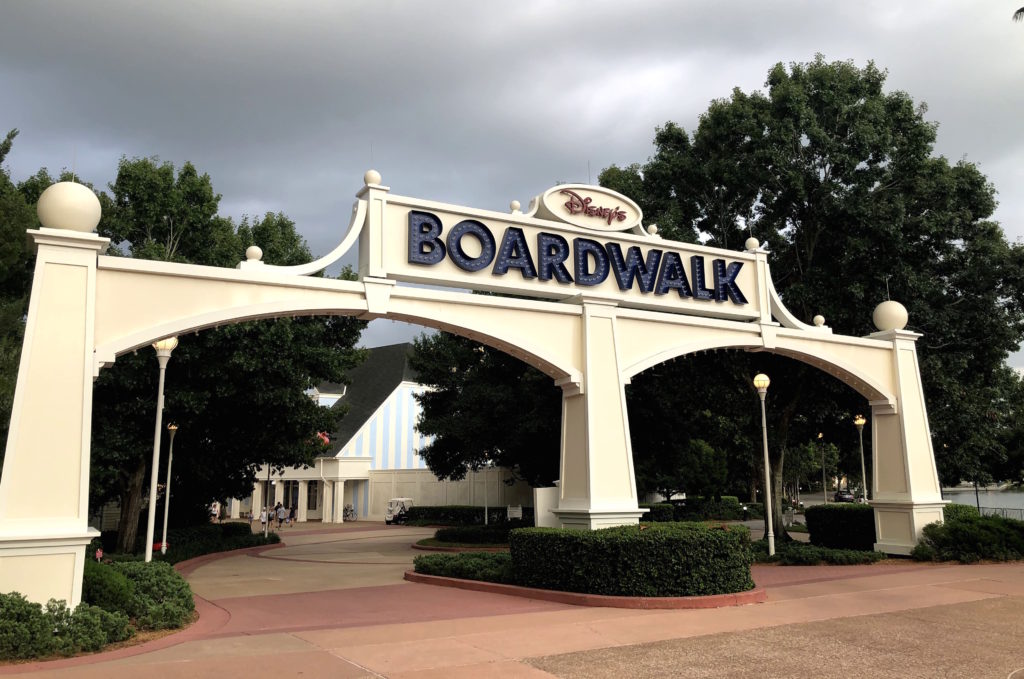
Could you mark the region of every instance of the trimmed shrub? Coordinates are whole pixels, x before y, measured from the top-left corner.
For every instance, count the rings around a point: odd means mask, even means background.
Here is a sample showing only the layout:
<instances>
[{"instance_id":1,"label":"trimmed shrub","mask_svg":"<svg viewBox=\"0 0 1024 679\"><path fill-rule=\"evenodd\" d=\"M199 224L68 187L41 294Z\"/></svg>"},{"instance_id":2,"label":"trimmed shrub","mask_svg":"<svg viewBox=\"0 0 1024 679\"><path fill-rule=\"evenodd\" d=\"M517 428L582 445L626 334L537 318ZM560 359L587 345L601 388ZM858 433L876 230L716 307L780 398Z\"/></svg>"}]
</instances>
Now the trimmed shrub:
<instances>
[{"instance_id":1,"label":"trimmed shrub","mask_svg":"<svg viewBox=\"0 0 1024 679\"><path fill-rule=\"evenodd\" d=\"M880 552L819 547L801 542L790 542L777 545L775 558L768 557L768 548L765 539L752 543L756 562L776 562L782 565L817 565L821 564L836 565L856 565L873 563L887 559L886 555Z\"/></svg>"},{"instance_id":2,"label":"trimmed shrub","mask_svg":"<svg viewBox=\"0 0 1024 679\"><path fill-rule=\"evenodd\" d=\"M501 544L507 544L510 528L507 524L497 526L456 526L437 529L435 533L435 539L443 542L490 545Z\"/></svg>"},{"instance_id":3,"label":"trimmed shrub","mask_svg":"<svg viewBox=\"0 0 1024 679\"><path fill-rule=\"evenodd\" d=\"M492 553L471 552L456 554L439 554L419 556L414 559L414 571L423 574L509 584L514 583L513 569L510 555L504 552Z\"/></svg>"},{"instance_id":4,"label":"trimmed shrub","mask_svg":"<svg viewBox=\"0 0 1024 679\"><path fill-rule=\"evenodd\" d=\"M194 602L191 591L187 583L168 563L155 561L148 563L135 561L114 563L112 566L133 582L135 589L135 600L133 604L137 626L141 629L164 629L179 628L189 621L194 610Z\"/></svg>"},{"instance_id":5,"label":"trimmed shrub","mask_svg":"<svg viewBox=\"0 0 1024 679\"><path fill-rule=\"evenodd\" d=\"M976 507L963 504L951 503L943 506L943 517L945 522L953 521L968 518L974 518L982 516Z\"/></svg>"},{"instance_id":6,"label":"trimmed shrub","mask_svg":"<svg viewBox=\"0 0 1024 679\"><path fill-rule=\"evenodd\" d=\"M635 526L625 526L592 531L544 528L530 528L512 531L509 538L511 557L518 584L531 587L596 594L634 596L682 596L730 593L749 590L754 586L750 573L749 530L740 526L711 527L702 524L658 523Z\"/></svg>"},{"instance_id":7,"label":"trimmed shrub","mask_svg":"<svg viewBox=\"0 0 1024 679\"><path fill-rule=\"evenodd\" d=\"M875 534L873 509L869 505L846 503L827 504L808 507L805 514L811 545L836 549L850 549L864 551L873 551L876 539Z\"/></svg>"},{"instance_id":8,"label":"trimmed shrub","mask_svg":"<svg viewBox=\"0 0 1024 679\"><path fill-rule=\"evenodd\" d=\"M225 540L241 537L244 538L254 535L251 525L246 522L233 522L217 524L220 528L222 536Z\"/></svg>"},{"instance_id":9,"label":"trimmed shrub","mask_svg":"<svg viewBox=\"0 0 1024 679\"><path fill-rule=\"evenodd\" d=\"M484 519L484 508L475 506L448 505L444 506L413 506L408 511L408 522L420 525L435 525L458 526L483 525ZM506 506L488 507L488 524L505 524L515 527L533 526L534 522L534 507L522 507L523 516L521 520L508 520Z\"/></svg>"},{"instance_id":10,"label":"trimmed shrub","mask_svg":"<svg viewBox=\"0 0 1024 679\"><path fill-rule=\"evenodd\" d=\"M0 595L0 659L19 659L36 657L51 654L54 649L53 629L46 617L40 604L28 601L24 596L16 592Z\"/></svg>"},{"instance_id":11,"label":"trimmed shrub","mask_svg":"<svg viewBox=\"0 0 1024 679\"><path fill-rule=\"evenodd\" d=\"M732 520L743 520L750 517L745 515L737 496L722 496L721 501L717 501L713 498L696 497L687 499L684 504L675 504L674 509L674 521ZM751 505L747 505L749 516L758 516L750 509Z\"/></svg>"},{"instance_id":12,"label":"trimmed shrub","mask_svg":"<svg viewBox=\"0 0 1024 679\"><path fill-rule=\"evenodd\" d=\"M671 522L675 520L674 514L676 507L670 503L642 503L638 506L642 509L648 509L648 512L642 516L642 520L646 522Z\"/></svg>"},{"instance_id":13,"label":"trimmed shrub","mask_svg":"<svg viewBox=\"0 0 1024 679\"><path fill-rule=\"evenodd\" d=\"M917 560L956 561L963 563L972 563L982 560L1004 561L1024 559L1024 521L994 516L965 516L942 523L934 523L924 527L921 539L911 554Z\"/></svg>"},{"instance_id":14,"label":"trimmed shrub","mask_svg":"<svg viewBox=\"0 0 1024 679\"><path fill-rule=\"evenodd\" d=\"M87 556L85 563L82 594L82 601L110 612L122 612L130 616L136 615L135 607L135 588L133 583L121 572L110 565L97 562Z\"/></svg>"}]
</instances>

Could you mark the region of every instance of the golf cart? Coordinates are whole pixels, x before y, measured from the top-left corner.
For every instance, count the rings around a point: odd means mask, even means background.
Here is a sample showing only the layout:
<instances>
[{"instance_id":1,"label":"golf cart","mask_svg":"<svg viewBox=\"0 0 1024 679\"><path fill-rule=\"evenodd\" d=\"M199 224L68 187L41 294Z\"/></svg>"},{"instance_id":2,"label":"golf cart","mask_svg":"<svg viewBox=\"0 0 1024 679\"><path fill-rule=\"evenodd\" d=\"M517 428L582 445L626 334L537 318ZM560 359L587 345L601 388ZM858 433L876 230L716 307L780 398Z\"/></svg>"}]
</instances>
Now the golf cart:
<instances>
[{"instance_id":1,"label":"golf cart","mask_svg":"<svg viewBox=\"0 0 1024 679\"><path fill-rule=\"evenodd\" d=\"M393 498L388 501L385 517L385 522L387 525L396 524L405 524L408 519L407 511L415 504L413 498Z\"/></svg>"}]
</instances>

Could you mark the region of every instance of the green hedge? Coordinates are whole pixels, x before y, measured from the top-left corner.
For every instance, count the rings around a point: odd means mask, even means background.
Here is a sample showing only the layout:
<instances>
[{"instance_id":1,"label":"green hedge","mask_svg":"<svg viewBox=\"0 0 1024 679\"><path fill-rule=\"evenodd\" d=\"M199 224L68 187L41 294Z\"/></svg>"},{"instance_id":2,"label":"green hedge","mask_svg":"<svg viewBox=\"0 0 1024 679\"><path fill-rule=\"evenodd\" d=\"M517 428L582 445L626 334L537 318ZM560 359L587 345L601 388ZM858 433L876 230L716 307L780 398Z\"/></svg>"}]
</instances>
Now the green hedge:
<instances>
[{"instance_id":1,"label":"green hedge","mask_svg":"<svg viewBox=\"0 0 1024 679\"><path fill-rule=\"evenodd\" d=\"M964 563L973 563L981 560L1004 561L1024 559L1024 521L994 516L973 516L965 515L961 518L947 521L941 524L934 523L924 527L922 536L912 555L916 560L957 561Z\"/></svg>"},{"instance_id":2,"label":"green hedge","mask_svg":"<svg viewBox=\"0 0 1024 679\"><path fill-rule=\"evenodd\" d=\"M953 503L943 506L943 517L946 522L968 518L976 518L982 516L975 506Z\"/></svg>"},{"instance_id":3,"label":"green hedge","mask_svg":"<svg viewBox=\"0 0 1024 679\"><path fill-rule=\"evenodd\" d=\"M642 503L638 506L649 511L642 515L642 520L646 522L671 522L675 520L675 514L676 506L670 503Z\"/></svg>"},{"instance_id":4,"label":"green hedge","mask_svg":"<svg viewBox=\"0 0 1024 679\"><path fill-rule=\"evenodd\" d=\"M471 552L456 554L438 554L419 556L414 559L414 572L431 575L511 584L515 582L510 554L504 552L494 553Z\"/></svg>"},{"instance_id":5,"label":"green hedge","mask_svg":"<svg viewBox=\"0 0 1024 679\"><path fill-rule=\"evenodd\" d=\"M817 505L807 508L805 515L811 544L822 547L868 551L873 551L876 542L873 510L869 505L846 503L835 503L826 505Z\"/></svg>"},{"instance_id":6,"label":"green hedge","mask_svg":"<svg viewBox=\"0 0 1024 679\"><path fill-rule=\"evenodd\" d=\"M766 540L759 540L752 543L755 561L761 563L778 563L782 565L817 565L821 564L838 565L851 565L868 564L887 559L885 554L881 552L820 547L800 542L793 542L777 543L775 557L768 557L768 546Z\"/></svg>"},{"instance_id":7,"label":"green hedge","mask_svg":"<svg viewBox=\"0 0 1024 679\"><path fill-rule=\"evenodd\" d=\"M749 531L742 527L710 527L702 524L663 523L619 527L593 531L544 528L530 528L512 531L509 537L511 558L518 584L547 589L609 595L638 596L684 596L729 593L749 590L754 586L750 573Z\"/></svg>"},{"instance_id":8,"label":"green hedge","mask_svg":"<svg viewBox=\"0 0 1024 679\"><path fill-rule=\"evenodd\" d=\"M123 573L107 564L97 562L87 553L84 569L82 601L110 612L121 612L134 617L136 613L136 593L134 583Z\"/></svg>"},{"instance_id":9,"label":"green hedge","mask_svg":"<svg viewBox=\"0 0 1024 679\"><path fill-rule=\"evenodd\" d=\"M29 602L19 593L13 592L8 594L0 594L0 660L24 659L49 656L54 654L69 655L85 651L95 651L110 643L128 638L132 633L127 616L122 613L111 613L83 602L72 611L66 605L64 601L50 600L44 607L37 603Z\"/></svg>"},{"instance_id":10,"label":"green hedge","mask_svg":"<svg viewBox=\"0 0 1024 679\"><path fill-rule=\"evenodd\" d=\"M409 522L424 525L444 525L457 526L484 525L484 508L475 506L446 505L444 506L413 506L407 512ZM507 521L507 508L503 506L488 507L488 524L507 524L517 527L534 525L534 509L530 507L522 507L523 516L521 520Z\"/></svg>"},{"instance_id":11,"label":"green hedge","mask_svg":"<svg viewBox=\"0 0 1024 679\"><path fill-rule=\"evenodd\" d=\"M134 590L130 614L139 629L165 629L180 628L191 619L194 608L194 601L188 584L168 563L155 561L149 563L137 561L125 561L111 564L110 567L121 573L132 583Z\"/></svg>"},{"instance_id":12,"label":"green hedge","mask_svg":"<svg viewBox=\"0 0 1024 679\"><path fill-rule=\"evenodd\" d=\"M435 533L435 539L444 542L471 544L496 545L507 544L510 527L506 524L495 526L458 526L439 528Z\"/></svg>"}]
</instances>

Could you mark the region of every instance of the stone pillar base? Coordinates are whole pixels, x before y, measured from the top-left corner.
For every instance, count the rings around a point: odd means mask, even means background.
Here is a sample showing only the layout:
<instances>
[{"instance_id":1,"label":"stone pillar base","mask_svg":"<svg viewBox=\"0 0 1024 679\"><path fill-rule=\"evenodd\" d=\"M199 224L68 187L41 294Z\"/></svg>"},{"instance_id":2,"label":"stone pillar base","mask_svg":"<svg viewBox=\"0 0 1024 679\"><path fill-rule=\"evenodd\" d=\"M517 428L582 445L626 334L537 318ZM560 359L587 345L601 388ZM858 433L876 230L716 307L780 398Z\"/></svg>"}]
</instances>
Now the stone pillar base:
<instances>
[{"instance_id":1,"label":"stone pillar base","mask_svg":"<svg viewBox=\"0 0 1024 679\"><path fill-rule=\"evenodd\" d=\"M86 545L101 534L96 530L90 527L83 533L77 533L36 537L12 536L0 536L0 573L3 577L4 592L16 591L22 594L29 600L44 603L50 598L63 599L72 609L81 602L82 584L85 558L92 558L92 555L85 555Z\"/></svg>"},{"instance_id":2,"label":"stone pillar base","mask_svg":"<svg viewBox=\"0 0 1024 679\"><path fill-rule=\"evenodd\" d=\"M874 550L897 555L909 555L917 543L925 525L943 521L943 508L949 501L923 502L878 501L873 500L868 503L874 508L875 533L877 541L874 545Z\"/></svg>"},{"instance_id":3,"label":"stone pillar base","mask_svg":"<svg viewBox=\"0 0 1024 679\"><path fill-rule=\"evenodd\" d=\"M621 510L566 509L554 509L550 510L557 518L562 528L586 529L591 530L626 525L635 525L639 523L639 519L647 510L637 508L632 510L625 509Z\"/></svg>"}]
</instances>

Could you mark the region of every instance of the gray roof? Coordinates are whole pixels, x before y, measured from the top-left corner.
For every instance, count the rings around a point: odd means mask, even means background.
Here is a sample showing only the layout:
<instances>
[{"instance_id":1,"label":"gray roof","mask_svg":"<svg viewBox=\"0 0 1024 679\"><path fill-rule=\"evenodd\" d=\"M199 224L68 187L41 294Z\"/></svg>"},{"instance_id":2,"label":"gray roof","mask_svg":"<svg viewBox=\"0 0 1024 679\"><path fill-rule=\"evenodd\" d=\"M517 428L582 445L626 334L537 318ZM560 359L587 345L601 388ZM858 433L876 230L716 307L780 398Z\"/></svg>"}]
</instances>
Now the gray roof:
<instances>
[{"instance_id":1,"label":"gray roof","mask_svg":"<svg viewBox=\"0 0 1024 679\"><path fill-rule=\"evenodd\" d=\"M338 409L348 406L348 410L338 427L330 436L331 442L327 454L333 456L341 450L402 381L416 382L418 374L409 366L409 356L412 351L412 343L402 343L369 349L366 359L348 373L349 383L345 394L331 408Z\"/></svg>"}]
</instances>

